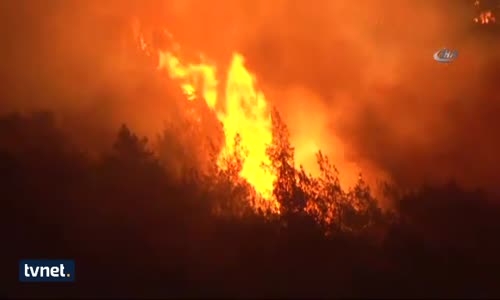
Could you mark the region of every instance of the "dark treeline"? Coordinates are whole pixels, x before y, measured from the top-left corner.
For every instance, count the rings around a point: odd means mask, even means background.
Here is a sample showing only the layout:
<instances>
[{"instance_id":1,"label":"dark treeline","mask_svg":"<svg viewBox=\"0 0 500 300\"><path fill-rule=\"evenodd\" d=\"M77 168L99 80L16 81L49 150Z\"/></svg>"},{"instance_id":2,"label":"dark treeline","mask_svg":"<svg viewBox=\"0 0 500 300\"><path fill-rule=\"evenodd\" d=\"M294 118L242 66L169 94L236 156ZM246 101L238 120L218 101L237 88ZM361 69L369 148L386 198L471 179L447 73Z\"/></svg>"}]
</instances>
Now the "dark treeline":
<instances>
[{"instance_id":1,"label":"dark treeline","mask_svg":"<svg viewBox=\"0 0 500 300\"><path fill-rule=\"evenodd\" d=\"M169 175L169 165L162 162L150 149L147 142L124 125L110 144L110 150L96 159L74 146L71 139L50 113L34 113L29 115L11 114L0 117L0 149L2 241L0 290L5 297L112 296L118 297L227 296L235 297L264 296L282 297L407 296L485 297L499 296L500 210L498 202L479 191L467 191L452 183L438 187L423 187L417 191L398 194L395 200L396 213L382 213L362 181L352 190L343 192L338 186L334 170L325 156L317 155L324 176L314 179L293 167L293 148L287 142L286 129L275 112L274 119L275 140L268 151L279 177L274 193L284 209L280 217L266 216L266 212L254 213L249 209L247 187L231 178L238 170L238 156L234 157L234 169L205 176L190 171L180 180ZM77 260L76 284L22 284L17 282L19 258L65 258ZM334 221L322 222L317 216L326 210L303 214L307 201L316 201L316 207L334 206L330 213ZM353 209L355 202L365 208ZM174 147L175 140L165 141Z\"/></svg>"}]
</instances>

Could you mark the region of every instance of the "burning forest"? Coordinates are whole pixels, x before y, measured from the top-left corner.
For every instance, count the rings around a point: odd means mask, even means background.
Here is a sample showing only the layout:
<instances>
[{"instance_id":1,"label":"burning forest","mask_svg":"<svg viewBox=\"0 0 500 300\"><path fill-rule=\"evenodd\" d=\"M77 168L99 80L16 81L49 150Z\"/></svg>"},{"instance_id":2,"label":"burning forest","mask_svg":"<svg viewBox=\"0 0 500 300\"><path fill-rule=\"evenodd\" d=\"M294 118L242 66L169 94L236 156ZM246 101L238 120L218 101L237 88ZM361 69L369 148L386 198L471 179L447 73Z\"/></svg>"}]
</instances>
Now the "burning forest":
<instances>
[{"instance_id":1,"label":"burning forest","mask_svg":"<svg viewBox=\"0 0 500 300\"><path fill-rule=\"evenodd\" d=\"M3 295L11 297L347 297L498 297L500 207L498 138L500 42L497 18L500 5L494 1L433 1L402 4L394 0L372 1L363 5L331 0L293 4L289 1L114 0L56 1L26 0L0 4L4 45L0 57L2 63L0 97L0 162L5 245L1 255ZM38 258L72 260L76 279L59 285L23 283L21 262ZM431 56L445 47L459 54L451 61L440 63Z\"/></svg>"}]
</instances>

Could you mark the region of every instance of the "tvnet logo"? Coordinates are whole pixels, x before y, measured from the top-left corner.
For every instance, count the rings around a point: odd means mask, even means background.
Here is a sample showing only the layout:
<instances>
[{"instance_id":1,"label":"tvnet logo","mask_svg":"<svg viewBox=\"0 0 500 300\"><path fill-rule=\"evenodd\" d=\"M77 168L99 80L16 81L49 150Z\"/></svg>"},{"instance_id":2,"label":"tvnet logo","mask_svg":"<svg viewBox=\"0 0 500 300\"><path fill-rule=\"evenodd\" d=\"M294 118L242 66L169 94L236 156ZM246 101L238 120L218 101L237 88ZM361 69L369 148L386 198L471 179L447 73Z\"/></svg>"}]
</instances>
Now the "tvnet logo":
<instances>
[{"instance_id":1,"label":"tvnet logo","mask_svg":"<svg viewBox=\"0 0 500 300\"><path fill-rule=\"evenodd\" d=\"M75 279L75 264L73 260L21 260L19 263L19 280L22 282L73 282Z\"/></svg>"}]
</instances>

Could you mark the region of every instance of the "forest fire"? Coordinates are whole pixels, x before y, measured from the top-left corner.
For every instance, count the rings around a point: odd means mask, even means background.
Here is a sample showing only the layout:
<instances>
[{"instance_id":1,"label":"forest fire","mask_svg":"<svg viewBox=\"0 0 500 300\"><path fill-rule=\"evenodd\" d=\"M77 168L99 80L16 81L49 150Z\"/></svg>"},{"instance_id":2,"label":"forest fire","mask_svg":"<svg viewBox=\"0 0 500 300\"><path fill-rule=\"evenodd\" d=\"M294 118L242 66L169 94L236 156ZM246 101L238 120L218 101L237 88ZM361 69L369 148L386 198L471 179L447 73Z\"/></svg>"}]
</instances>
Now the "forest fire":
<instances>
[{"instance_id":1,"label":"forest fire","mask_svg":"<svg viewBox=\"0 0 500 300\"><path fill-rule=\"evenodd\" d=\"M0 105L0 144L2 247L2 294L9 298L207 298L211 297L284 298L499 298L500 233L500 138L500 78L499 0L435 1L321 1L73 0L65 1L1 1L2 34ZM444 47L460 52L459 60L446 66L437 63L432 54ZM64 277L40 271L65 264Z\"/></svg>"},{"instance_id":2,"label":"forest fire","mask_svg":"<svg viewBox=\"0 0 500 300\"><path fill-rule=\"evenodd\" d=\"M234 53L223 84L225 91L222 96L218 93L219 85L216 66L204 60L201 55L199 63L184 62L179 56L168 50L158 50L158 69L165 71L171 79L178 81L180 87L188 100L192 101L196 99L204 100L209 108L213 110L218 119L223 125L225 136L225 147L221 150L217 164L220 169L226 168L224 157L225 153L233 153L237 150L234 143L237 136L240 138L239 145L244 153L240 153L244 159L239 175L247 181L261 197L271 204L265 206L277 213L279 206L272 194L275 175L265 166L269 166L269 159L266 153L266 147L272 140L271 116L265 95L256 88L256 77L246 69L244 57L238 53ZM138 34L139 47L144 51L150 51L142 36ZM180 49L179 45L175 44L175 49Z\"/></svg>"}]
</instances>

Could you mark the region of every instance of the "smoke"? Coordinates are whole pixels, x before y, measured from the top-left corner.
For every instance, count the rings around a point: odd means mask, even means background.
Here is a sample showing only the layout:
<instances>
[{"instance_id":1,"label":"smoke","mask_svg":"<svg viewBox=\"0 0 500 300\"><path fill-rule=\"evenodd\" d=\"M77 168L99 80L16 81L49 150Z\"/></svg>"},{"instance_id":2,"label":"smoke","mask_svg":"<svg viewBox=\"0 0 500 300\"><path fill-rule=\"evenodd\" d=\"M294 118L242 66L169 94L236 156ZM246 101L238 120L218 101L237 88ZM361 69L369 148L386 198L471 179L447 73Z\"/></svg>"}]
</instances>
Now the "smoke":
<instances>
[{"instance_id":1,"label":"smoke","mask_svg":"<svg viewBox=\"0 0 500 300\"><path fill-rule=\"evenodd\" d=\"M500 125L496 117L500 111L498 100L498 89L494 82L497 77L499 42L483 31L475 30L471 20L474 13L471 3L465 2L425 1L427 2L376 1L348 5L343 1L315 1L313 5L285 1L280 9L274 9L268 19L246 43L249 59L262 82L284 92L284 97L275 97L281 106L295 106L288 103L292 98L285 96L288 91L299 86L322 100L322 106L318 108L313 97L302 96L302 107L288 114L292 123L295 118L300 125L312 129L304 135L309 136L319 133L314 126L321 123L329 128L329 134L320 133L317 142L320 148L340 149L346 161L355 162L362 170L385 172L400 185L413 186L426 182L433 183L456 179L463 184L495 187L498 180L496 169L500 162L495 153L499 145L495 135ZM432 60L432 53L443 47L458 49L460 57L454 64L442 65Z\"/></svg>"},{"instance_id":2,"label":"smoke","mask_svg":"<svg viewBox=\"0 0 500 300\"><path fill-rule=\"evenodd\" d=\"M109 1L104 5L99 1L52 1L48 3L44 1L26 1L2 2L2 10L1 26L3 33L1 87L2 99L1 111L27 111L40 109L55 111L66 127L79 133L80 142L91 147L104 147L114 135L120 124L126 123L143 134L151 134L163 126L163 122L171 115L177 113L176 103L180 101L181 94L151 70L150 64L141 57L131 37L131 14L134 10L132 3Z\"/></svg>"},{"instance_id":3,"label":"smoke","mask_svg":"<svg viewBox=\"0 0 500 300\"><path fill-rule=\"evenodd\" d=\"M500 163L498 134L500 127L500 94L496 86L500 61L498 33L492 33L473 25L474 10L471 1L406 1L384 0L355 2L326 0L306 1L275 0L205 1L201 0L165 1L2 1L1 31L3 36L1 81L2 111L45 108L61 112L67 124L93 141L106 138L91 136L102 128L114 129L124 121L148 135L161 130L164 120L175 116L181 96L176 89L152 71L150 62L139 54L131 38L131 20L138 19L145 28L168 28L184 48L202 51L222 68L228 64L232 50L245 54L249 68L257 75L259 86L282 113L290 128L299 163L313 170L313 152L320 148L332 157L348 182L352 182L360 171L371 177L383 177L409 187L428 182L433 183L454 179L465 185L494 188L499 179L496 170ZM458 50L459 58L451 64L439 64L432 59L432 54L443 46Z\"/></svg>"}]
</instances>

